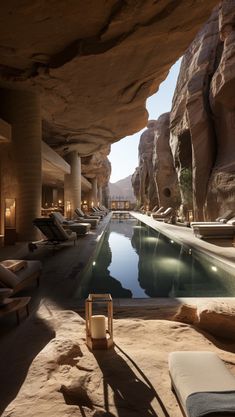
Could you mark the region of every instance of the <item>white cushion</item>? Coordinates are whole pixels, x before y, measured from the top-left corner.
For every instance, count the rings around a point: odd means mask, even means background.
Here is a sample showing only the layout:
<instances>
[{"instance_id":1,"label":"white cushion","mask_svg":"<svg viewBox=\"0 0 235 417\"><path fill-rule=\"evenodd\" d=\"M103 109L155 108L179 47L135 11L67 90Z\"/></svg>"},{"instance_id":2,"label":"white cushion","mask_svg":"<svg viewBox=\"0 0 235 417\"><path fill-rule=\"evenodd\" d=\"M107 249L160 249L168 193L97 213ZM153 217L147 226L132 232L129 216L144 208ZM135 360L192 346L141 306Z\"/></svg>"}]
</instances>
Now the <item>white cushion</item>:
<instances>
[{"instance_id":1,"label":"white cushion","mask_svg":"<svg viewBox=\"0 0 235 417\"><path fill-rule=\"evenodd\" d=\"M231 374L222 361L215 353L207 351L180 351L170 353L169 358L169 369L173 386L180 401L185 410L186 398L191 394L197 392L218 391L216 392L235 390L235 377Z\"/></svg>"},{"instance_id":2,"label":"white cushion","mask_svg":"<svg viewBox=\"0 0 235 417\"><path fill-rule=\"evenodd\" d=\"M4 286L9 288L13 288L19 283L19 279L16 275L16 274L11 271L0 264L0 281L3 285Z\"/></svg>"}]
</instances>

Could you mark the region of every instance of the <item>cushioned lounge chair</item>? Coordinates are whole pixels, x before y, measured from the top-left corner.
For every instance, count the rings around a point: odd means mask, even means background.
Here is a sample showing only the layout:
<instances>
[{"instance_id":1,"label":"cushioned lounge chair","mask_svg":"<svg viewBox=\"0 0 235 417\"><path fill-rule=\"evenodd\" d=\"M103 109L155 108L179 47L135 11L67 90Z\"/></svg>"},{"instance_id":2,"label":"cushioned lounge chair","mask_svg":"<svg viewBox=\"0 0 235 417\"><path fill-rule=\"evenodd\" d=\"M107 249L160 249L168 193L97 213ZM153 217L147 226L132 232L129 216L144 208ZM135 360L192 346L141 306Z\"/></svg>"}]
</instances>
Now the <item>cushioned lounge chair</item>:
<instances>
[{"instance_id":1,"label":"cushioned lounge chair","mask_svg":"<svg viewBox=\"0 0 235 417\"><path fill-rule=\"evenodd\" d=\"M85 222L88 219L94 219L98 220L98 223L102 218L102 217L97 215L97 217L94 213L92 214L93 213L88 214L83 212L80 208L76 208L75 210L75 214L78 216L83 218Z\"/></svg>"},{"instance_id":2,"label":"cushioned lounge chair","mask_svg":"<svg viewBox=\"0 0 235 417\"><path fill-rule=\"evenodd\" d=\"M0 286L3 287L12 289L12 295L18 292L31 284L36 281L39 286L40 275L42 268L41 262L36 260L27 260L22 262L22 267L17 270L13 271L9 266L10 264L14 264L18 263L19 265L19 260L9 260L0 262Z\"/></svg>"},{"instance_id":3,"label":"cushioned lounge chair","mask_svg":"<svg viewBox=\"0 0 235 417\"><path fill-rule=\"evenodd\" d=\"M153 213L157 215L163 212L164 211L164 207L162 206L158 208L158 206L156 206L152 209L151 214L153 214Z\"/></svg>"},{"instance_id":4,"label":"cushioned lounge chair","mask_svg":"<svg viewBox=\"0 0 235 417\"><path fill-rule=\"evenodd\" d=\"M71 220L69 220L65 219L63 215L59 212L53 212L55 213L51 213L50 216L51 217L57 220L58 224L59 223L66 229L73 230L71 231L76 232L77 236L81 236L86 234L90 231L91 227L92 226L88 223Z\"/></svg>"},{"instance_id":5,"label":"cushioned lounge chair","mask_svg":"<svg viewBox=\"0 0 235 417\"><path fill-rule=\"evenodd\" d=\"M235 221L234 212L230 210L223 215L225 216L218 217L215 221L207 222L199 222L201 221L195 222L191 222L190 225L191 227L199 225L209 225L226 224L235 224Z\"/></svg>"},{"instance_id":6,"label":"cushioned lounge chair","mask_svg":"<svg viewBox=\"0 0 235 417\"><path fill-rule=\"evenodd\" d=\"M209 224L200 224L192 226L192 228L196 237L203 239L207 239L228 238L232 238L235 234L235 225L229 224L222 224L218 223L220 224L213 224L215 225Z\"/></svg>"},{"instance_id":7,"label":"cushioned lounge chair","mask_svg":"<svg viewBox=\"0 0 235 417\"><path fill-rule=\"evenodd\" d=\"M75 212L75 219L73 219L74 221L79 223L83 223L85 222L90 224L91 225L91 229L95 229L97 226L99 222L99 219L91 218L92 219L87 218L85 219L77 214L75 210L74 214Z\"/></svg>"},{"instance_id":8,"label":"cushioned lounge chair","mask_svg":"<svg viewBox=\"0 0 235 417\"><path fill-rule=\"evenodd\" d=\"M157 219L155 220L159 220L164 219L169 217L173 212L174 211L172 207L168 207L165 211L158 213L160 214L154 213L151 214L152 218Z\"/></svg>"},{"instance_id":9,"label":"cushioned lounge chair","mask_svg":"<svg viewBox=\"0 0 235 417\"><path fill-rule=\"evenodd\" d=\"M188 417L210 416L211 417L230 417L235 416L235 377L231 374L222 361L214 352L185 351L169 353L169 369L172 385L172 389L176 395L184 413Z\"/></svg>"},{"instance_id":10,"label":"cushioned lounge chair","mask_svg":"<svg viewBox=\"0 0 235 417\"><path fill-rule=\"evenodd\" d=\"M105 217L107 214L106 210L102 210L99 206L96 206L92 208L95 209L95 212L103 214Z\"/></svg>"},{"instance_id":11,"label":"cushioned lounge chair","mask_svg":"<svg viewBox=\"0 0 235 417\"><path fill-rule=\"evenodd\" d=\"M53 217L42 217L34 219L33 223L42 233L46 238L39 241L29 243L29 250L32 251L38 247L36 246L45 245L51 245L55 246L64 242L71 241L75 243L77 239L77 234L70 230L65 230L61 224Z\"/></svg>"},{"instance_id":12,"label":"cushioned lounge chair","mask_svg":"<svg viewBox=\"0 0 235 417\"><path fill-rule=\"evenodd\" d=\"M94 207L91 207L91 212L96 216L98 216L103 219L104 216L105 218L105 213L102 212L98 210Z\"/></svg>"}]
</instances>

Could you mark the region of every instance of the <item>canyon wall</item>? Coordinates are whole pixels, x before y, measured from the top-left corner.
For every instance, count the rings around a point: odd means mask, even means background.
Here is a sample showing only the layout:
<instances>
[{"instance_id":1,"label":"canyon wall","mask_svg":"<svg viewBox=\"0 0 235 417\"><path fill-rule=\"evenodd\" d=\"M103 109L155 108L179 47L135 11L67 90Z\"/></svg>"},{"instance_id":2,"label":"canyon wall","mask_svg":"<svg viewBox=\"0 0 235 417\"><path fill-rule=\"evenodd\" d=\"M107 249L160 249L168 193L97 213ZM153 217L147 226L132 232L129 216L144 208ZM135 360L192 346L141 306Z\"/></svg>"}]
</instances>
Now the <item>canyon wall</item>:
<instances>
[{"instance_id":1,"label":"canyon wall","mask_svg":"<svg viewBox=\"0 0 235 417\"><path fill-rule=\"evenodd\" d=\"M152 161L164 161L164 165L176 172L180 193L180 199L176 198L171 204L176 208L180 208L181 217L186 218L189 210L193 209L195 220L204 220L214 219L229 209L235 209L235 99L233 94L235 85L235 0L226 0L215 9L207 23L200 31L183 56L170 114L170 125L161 126L164 137L163 142L167 147L170 142L171 152L173 156L174 166L173 170L171 157L167 162L162 147L152 147ZM159 205L167 205L163 198L159 196L159 188L163 194L165 185L160 183L156 193ZM152 135L156 137L161 118L166 119L166 115L162 115L155 126ZM159 176L156 163L153 169L153 178ZM140 193L140 204L145 204L144 193ZM162 176L165 182L164 169L159 166ZM142 157L140 147L140 162Z\"/></svg>"}]
</instances>

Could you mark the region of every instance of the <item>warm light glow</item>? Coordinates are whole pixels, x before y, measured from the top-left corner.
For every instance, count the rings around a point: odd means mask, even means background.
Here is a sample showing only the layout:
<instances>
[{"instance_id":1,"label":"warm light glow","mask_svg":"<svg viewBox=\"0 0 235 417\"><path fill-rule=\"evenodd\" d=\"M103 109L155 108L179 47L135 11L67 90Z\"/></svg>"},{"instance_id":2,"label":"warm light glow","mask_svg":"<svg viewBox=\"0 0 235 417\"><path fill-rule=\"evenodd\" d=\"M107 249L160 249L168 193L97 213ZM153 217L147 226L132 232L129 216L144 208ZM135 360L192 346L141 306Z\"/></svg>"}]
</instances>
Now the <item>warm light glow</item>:
<instances>
[{"instance_id":1,"label":"warm light glow","mask_svg":"<svg viewBox=\"0 0 235 417\"><path fill-rule=\"evenodd\" d=\"M94 207L94 202L92 200L91 205L91 207Z\"/></svg>"},{"instance_id":2,"label":"warm light glow","mask_svg":"<svg viewBox=\"0 0 235 417\"><path fill-rule=\"evenodd\" d=\"M87 204L87 202L88 201L84 200L84 204Z\"/></svg>"},{"instance_id":3,"label":"warm light glow","mask_svg":"<svg viewBox=\"0 0 235 417\"><path fill-rule=\"evenodd\" d=\"M11 215L11 213L10 208L6 208L5 214L7 218L8 216L8 219Z\"/></svg>"},{"instance_id":4,"label":"warm light glow","mask_svg":"<svg viewBox=\"0 0 235 417\"><path fill-rule=\"evenodd\" d=\"M211 266L212 271L217 272L217 267L215 266Z\"/></svg>"},{"instance_id":5,"label":"warm light glow","mask_svg":"<svg viewBox=\"0 0 235 417\"><path fill-rule=\"evenodd\" d=\"M95 260L94 262L93 260L92 265L95 266L96 264Z\"/></svg>"},{"instance_id":6,"label":"warm light glow","mask_svg":"<svg viewBox=\"0 0 235 417\"><path fill-rule=\"evenodd\" d=\"M62 200L58 200L58 204L62 204Z\"/></svg>"}]
</instances>

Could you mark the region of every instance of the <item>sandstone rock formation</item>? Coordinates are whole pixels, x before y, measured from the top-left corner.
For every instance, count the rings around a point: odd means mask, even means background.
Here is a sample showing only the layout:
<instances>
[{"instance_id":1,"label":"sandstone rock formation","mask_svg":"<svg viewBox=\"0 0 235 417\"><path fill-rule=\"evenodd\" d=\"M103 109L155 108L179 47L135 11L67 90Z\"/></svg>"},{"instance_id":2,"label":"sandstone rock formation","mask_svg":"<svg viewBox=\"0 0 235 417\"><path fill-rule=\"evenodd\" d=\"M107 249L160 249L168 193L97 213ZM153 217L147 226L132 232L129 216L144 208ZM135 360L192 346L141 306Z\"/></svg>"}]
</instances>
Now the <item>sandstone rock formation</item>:
<instances>
[{"instance_id":1,"label":"sandstone rock formation","mask_svg":"<svg viewBox=\"0 0 235 417\"><path fill-rule=\"evenodd\" d=\"M170 137L169 122L170 113L166 113L161 115L158 119L155 127L154 140L153 157L152 155L154 177L156 185L158 201L159 206L162 206L166 208L170 206L176 208L179 204L180 199L179 194L179 190L177 177L173 161L173 158L169 142Z\"/></svg>"},{"instance_id":2,"label":"sandstone rock formation","mask_svg":"<svg viewBox=\"0 0 235 417\"><path fill-rule=\"evenodd\" d=\"M224 345L224 351L211 342L202 334L194 330L192 326L174 321L161 320L153 320L149 315L148 320L132 317L114 320L114 339L116 344L115 348L108 351L89 351L85 343L85 324L82 318L72 311L57 311L49 305L42 305L37 315L26 322L24 332L11 337L13 343L9 352L1 343L1 375L4 380L0 400L2 416L27 417L37 416L44 417L52 416L63 417L81 416L92 417L131 417L138 415L149 417L155 415L162 417L168 415L176 417L182 417L182 413L175 397L170 388L170 380L168 370L168 355L171 351L180 350L206 350L216 352L226 363L233 373L235 369L234 358L231 344ZM24 352L25 346L30 341L24 339L25 334L29 337L34 335L39 330L43 339L46 333L50 334L50 340L44 341L45 345L41 345L35 357L27 358ZM9 362L13 349L15 353L13 362ZM8 405L9 398L13 401Z\"/></svg>"},{"instance_id":3,"label":"sandstone rock formation","mask_svg":"<svg viewBox=\"0 0 235 417\"><path fill-rule=\"evenodd\" d=\"M179 311L175 316L176 320L194 325L217 337L220 337L228 339L235 340L235 323L234 319L235 313L235 309L234 302L230 300L226 301L200 301L197 306L187 305L182 305Z\"/></svg>"},{"instance_id":4,"label":"sandstone rock formation","mask_svg":"<svg viewBox=\"0 0 235 417\"><path fill-rule=\"evenodd\" d=\"M183 57L170 114L170 145L178 178L181 204L180 209L181 217L188 219L189 209L194 211L194 220L213 220L228 209L235 210L235 164L234 160L235 148L234 140L235 130L234 118L235 102L232 91L235 85L235 52L234 45L235 33L234 29L235 15L235 0L226 0L215 8L206 25L201 29ZM166 160L163 149L153 149L153 161L164 161L165 166L170 164ZM158 200L161 206L166 204L163 202L164 188L168 194L172 191L169 187L159 182L158 191ZM143 204L145 202L143 190L140 185L140 197ZM156 165L153 169L156 173L156 185L158 175ZM160 165L158 170L164 172ZM169 134L165 128L165 135ZM166 177L162 174L164 181ZM159 191L162 195L160 199Z\"/></svg>"},{"instance_id":5,"label":"sandstone rock formation","mask_svg":"<svg viewBox=\"0 0 235 417\"><path fill-rule=\"evenodd\" d=\"M140 183L139 200L139 204L144 206L150 208L150 209L157 204L158 200L157 201L156 185L154 180L153 163L153 155L154 139L156 124L156 120L150 120L147 125L147 129L141 134L139 145L139 179Z\"/></svg>"},{"instance_id":6,"label":"sandstone rock formation","mask_svg":"<svg viewBox=\"0 0 235 417\"><path fill-rule=\"evenodd\" d=\"M111 172L111 166L110 162L107 157L110 151L110 146L105 146L101 150L96 152L92 155L82 158L81 170L83 175L90 180L90 179L97 178L97 185L101 188L103 197L102 196L102 201L107 205L109 195L108 184Z\"/></svg>"},{"instance_id":7,"label":"sandstone rock formation","mask_svg":"<svg viewBox=\"0 0 235 417\"><path fill-rule=\"evenodd\" d=\"M176 208L179 204L179 192L177 178L171 150L169 143L170 136L169 125L169 113L167 113L160 116L160 117L157 121L151 120L148 122L147 129L141 134L139 145L139 166L132 178L132 182L135 194L140 206L147 206L151 209L156 205L167 207L172 206Z\"/></svg>"},{"instance_id":8,"label":"sandstone rock formation","mask_svg":"<svg viewBox=\"0 0 235 417\"><path fill-rule=\"evenodd\" d=\"M234 64L234 13L235 1L225 0L220 7L216 8L208 22L198 34L186 52L183 58L172 107L171 116L171 145L181 190L182 207L184 212L190 208L182 182L182 175L187 171L192 173L192 186L194 213L195 220L214 219L228 208L235 209L235 167L234 156L235 150L234 139L234 98L231 98L231 89L234 84L235 75Z\"/></svg>"},{"instance_id":9,"label":"sandstone rock formation","mask_svg":"<svg viewBox=\"0 0 235 417\"><path fill-rule=\"evenodd\" d=\"M146 124L147 114L145 107L146 98L154 93L172 65L190 43L200 27L207 19L218 0L174 1L170 0L137 2L133 0L122 2L115 0L108 2L104 0L86 2L69 0L65 3L52 0L41 0L32 4L31 0L19 2L13 0L1 7L0 24L0 81L2 87L17 89L30 89L40 94L43 119L43 139L62 154L75 149L82 156L88 156L103 147L139 130Z\"/></svg>"}]
</instances>

